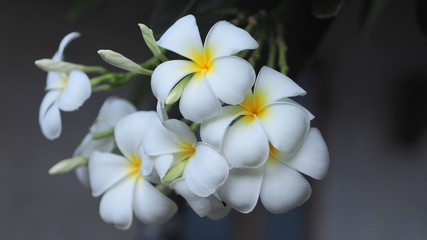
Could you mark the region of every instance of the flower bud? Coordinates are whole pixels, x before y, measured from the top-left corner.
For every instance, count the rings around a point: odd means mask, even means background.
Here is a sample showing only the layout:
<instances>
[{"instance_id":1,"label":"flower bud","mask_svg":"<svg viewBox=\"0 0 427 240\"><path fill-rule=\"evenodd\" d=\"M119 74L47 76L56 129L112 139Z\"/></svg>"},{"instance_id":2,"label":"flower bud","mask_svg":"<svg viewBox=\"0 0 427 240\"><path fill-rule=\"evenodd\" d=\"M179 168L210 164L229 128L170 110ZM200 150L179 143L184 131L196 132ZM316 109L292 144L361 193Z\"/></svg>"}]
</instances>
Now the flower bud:
<instances>
[{"instance_id":1,"label":"flower bud","mask_svg":"<svg viewBox=\"0 0 427 240\"><path fill-rule=\"evenodd\" d=\"M85 66L68 62L58 60L46 59L40 59L35 61L35 65L38 67L42 70L47 72L51 71L60 72L68 72L74 70L78 70L83 71L83 70Z\"/></svg>"},{"instance_id":2,"label":"flower bud","mask_svg":"<svg viewBox=\"0 0 427 240\"><path fill-rule=\"evenodd\" d=\"M88 161L88 159L84 157L79 156L77 157L71 158L63 160L57 163L49 169L49 174L53 175L57 174L61 174L69 172L77 168L78 167L85 165L87 165Z\"/></svg>"},{"instance_id":3,"label":"flower bud","mask_svg":"<svg viewBox=\"0 0 427 240\"><path fill-rule=\"evenodd\" d=\"M142 73L144 70L141 66L129 59L125 57L121 54L110 50L99 50L98 53L102 58L103 60L112 65L125 70L135 73Z\"/></svg>"}]
</instances>

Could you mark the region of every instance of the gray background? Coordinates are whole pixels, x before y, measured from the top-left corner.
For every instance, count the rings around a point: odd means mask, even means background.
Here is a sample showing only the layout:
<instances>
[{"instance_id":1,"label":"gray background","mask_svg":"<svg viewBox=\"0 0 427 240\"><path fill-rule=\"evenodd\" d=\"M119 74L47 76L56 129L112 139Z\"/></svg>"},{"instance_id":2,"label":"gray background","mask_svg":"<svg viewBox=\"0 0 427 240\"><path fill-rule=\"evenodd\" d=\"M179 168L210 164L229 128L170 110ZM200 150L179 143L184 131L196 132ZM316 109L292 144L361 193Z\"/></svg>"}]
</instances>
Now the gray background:
<instances>
[{"instance_id":1,"label":"gray background","mask_svg":"<svg viewBox=\"0 0 427 240\"><path fill-rule=\"evenodd\" d=\"M427 111L426 97L427 65L427 37L420 34L415 22L415 1L389 0L368 32L362 35L358 27L360 19L360 1L347 1L311 60L307 64L306 68L296 79L309 93L302 101L317 117L312 123L322 131L330 149L331 165L327 179L313 182L313 194L303 210L297 210L306 220L295 218L297 223L304 223L302 230L306 239L321 240L353 240L424 239L427 234L427 140L425 116ZM75 22L67 22L64 16L74 1L26 1L3 2L0 9L0 76L2 84L0 96L1 123L0 156L0 239L135 239L140 229L135 225L128 231L120 231L102 222L98 214L98 200L91 197L89 190L78 184L74 175L49 176L46 171L59 160L69 157L93 120L102 102L109 94L96 94L77 112L63 113L63 131L60 139L52 142L43 138L38 125L38 109L43 96L46 74L33 66L34 60L52 56L61 38L70 31L79 31L83 35L66 49L67 60L92 65L103 64L96 52L100 48L114 49L137 61L143 61L148 55L136 23L148 21L151 1L130 1L128 6L116 7L106 4ZM207 239L225 235L232 239L283 239L280 228L283 221L275 216L269 215L261 208L251 215L232 214L231 220L218 223L206 223L219 228L224 235L207 234L200 231L199 222L206 222L193 216L185 223L186 237L190 239ZM400 134L414 129L416 138L410 141ZM130 89L123 89L114 94L126 96ZM301 239L300 234L287 239ZM408 88L411 83L416 87ZM271 228L275 223L279 227Z\"/></svg>"}]
</instances>

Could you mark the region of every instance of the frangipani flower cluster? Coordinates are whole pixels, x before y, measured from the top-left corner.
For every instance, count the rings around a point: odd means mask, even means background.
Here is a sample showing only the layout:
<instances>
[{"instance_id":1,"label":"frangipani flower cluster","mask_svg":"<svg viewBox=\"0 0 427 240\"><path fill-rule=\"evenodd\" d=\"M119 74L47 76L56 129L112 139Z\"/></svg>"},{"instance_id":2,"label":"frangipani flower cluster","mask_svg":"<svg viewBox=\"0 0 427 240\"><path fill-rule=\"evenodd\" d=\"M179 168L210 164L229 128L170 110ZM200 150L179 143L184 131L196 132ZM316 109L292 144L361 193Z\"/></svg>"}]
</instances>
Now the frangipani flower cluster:
<instances>
[{"instance_id":1,"label":"frangipani flower cluster","mask_svg":"<svg viewBox=\"0 0 427 240\"><path fill-rule=\"evenodd\" d=\"M177 210L177 205L166 196L171 190L183 197L198 215L216 219L222 218L232 209L245 213L251 212L260 199L265 208L272 213L283 213L305 202L311 194L310 185L302 174L321 180L326 174L329 163L328 149L318 129L310 127L310 122L314 117L309 111L290 98L305 95L305 91L285 75L267 66L262 67L257 76L252 64L235 55L244 50L257 49L258 43L248 32L225 21L218 22L209 30L203 45L194 15L187 15L174 23L156 42L151 31L144 25L140 25L145 40L159 62L152 72L120 54L107 49L98 51L104 60L133 74L151 73L151 89L158 102L157 111L139 111L130 103L123 99L110 98L104 103L94 124L75 152L72 159L65 160L53 168L51 172L64 172L75 168L80 181L91 188L94 197L101 196L100 213L103 220L121 229L129 229L134 215L142 222L148 224L160 224L172 217ZM41 125L44 134L56 132L47 136L58 136L57 127L46 112L61 108L60 100L51 101L49 108L43 99ZM179 101L179 111L185 119L176 119L166 111ZM83 98L81 94L69 95L68 102L81 104L90 94ZM166 49L186 58L168 60L163 54ZM65 45L76 35L69 35L62 40L59 51L61 56ZM70 70L68 84L75 73ZM95 80L85 77L90 86Z\"/></svg>"}]
</instances>

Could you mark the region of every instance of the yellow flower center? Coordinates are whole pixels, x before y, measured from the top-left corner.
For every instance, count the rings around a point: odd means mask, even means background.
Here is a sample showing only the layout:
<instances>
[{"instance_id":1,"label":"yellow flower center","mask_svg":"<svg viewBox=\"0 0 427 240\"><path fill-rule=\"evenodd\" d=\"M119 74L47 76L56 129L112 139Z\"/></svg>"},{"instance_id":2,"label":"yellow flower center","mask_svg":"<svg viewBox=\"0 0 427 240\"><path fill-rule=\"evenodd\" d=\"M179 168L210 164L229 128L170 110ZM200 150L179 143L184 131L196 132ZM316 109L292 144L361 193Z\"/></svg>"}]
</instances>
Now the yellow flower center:
<instances>
[{"instance_id":1,"label":"yellow flower center","mask_svg":"<svg viewBox=\"0 0 427 240\"><path fill-rule=\"evenodd\" d=\"M142 159L138 156L132 154L130 157L130 162L128 167L129 172L132 176L136 177L140 176L140 167L142 163Z\"/></svg>"},{"instance_id":2,"label":"yellow flower center","mask_svg":"<svg viewBox=\"0 0 427 240\"><path fill-rule=\"evenodd\" d=\"M179 147L180 152L179 150L178 161L180 162L185 160L191 157L195 154L195 150L194 146L192 142L183 142Z\"/></svg>"},{"instance_id":3,"label":"yellow flower center","mask_svg":"<svg viewBox=\"0 0 427 240\"><path fill-rule=\"evenodd\" d=\"M265 108L264 108L266 100L263 94L259 92L255 93L257 94L247 94L244 99L239 105L245 109L246 111L245 115L243 118L245 121L250 122L254 120L256 118L262 118L262 116L266 114L267 109Z\"/></svg>"},{"instance_id":4,"label":"yellow flower center","mask_svg":"<svg viewBox=\"0 0 427 240\"><path fill-rule=\"evenodd\" d=\"M210 50L206 48L203 52L195 51L190 55L190 58L194 61L192 65L191 66L191 70L195 72L197 77L198 74L200 77L202 73L206 74L207 73L212 69L213 65L212 58L212 54Z\"/></svg>"}]
</instances>

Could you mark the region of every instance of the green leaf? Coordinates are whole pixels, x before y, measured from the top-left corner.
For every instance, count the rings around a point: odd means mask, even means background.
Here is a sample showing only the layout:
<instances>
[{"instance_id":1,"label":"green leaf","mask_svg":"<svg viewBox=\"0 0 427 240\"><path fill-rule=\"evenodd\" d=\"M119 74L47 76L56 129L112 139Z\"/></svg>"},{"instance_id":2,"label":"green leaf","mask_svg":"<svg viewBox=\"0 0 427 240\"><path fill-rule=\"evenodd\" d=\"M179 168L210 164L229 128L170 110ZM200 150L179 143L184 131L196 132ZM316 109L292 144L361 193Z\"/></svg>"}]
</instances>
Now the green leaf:
<instances>
[{"instance_id":1,"label":"green leaf","mask_svg":"<svg viewBox=\"0 0 427 240\"><path fill-rule=\"evenodd\" d=\"M343 0L313 0L312 5L312 14L316 17L320 19L325 19L335 17L339 12L343 3Z\"/></svg>"}]
</instances>

